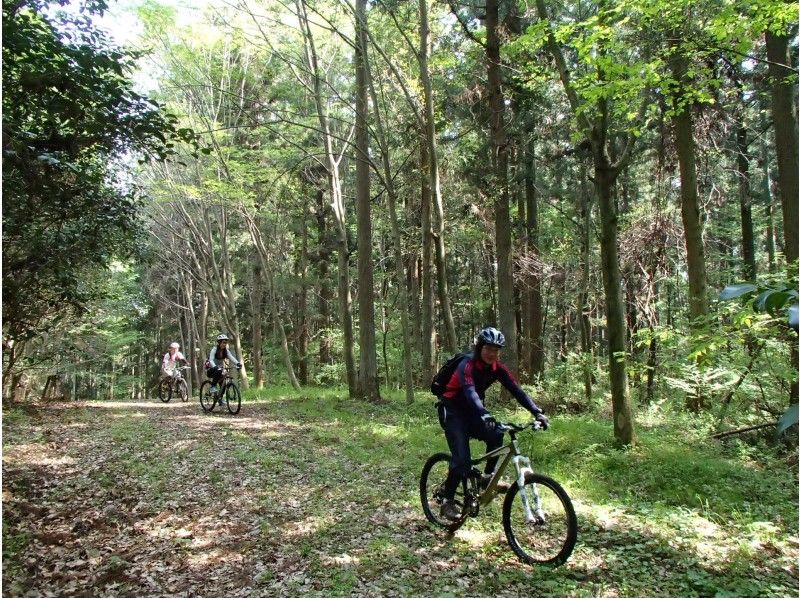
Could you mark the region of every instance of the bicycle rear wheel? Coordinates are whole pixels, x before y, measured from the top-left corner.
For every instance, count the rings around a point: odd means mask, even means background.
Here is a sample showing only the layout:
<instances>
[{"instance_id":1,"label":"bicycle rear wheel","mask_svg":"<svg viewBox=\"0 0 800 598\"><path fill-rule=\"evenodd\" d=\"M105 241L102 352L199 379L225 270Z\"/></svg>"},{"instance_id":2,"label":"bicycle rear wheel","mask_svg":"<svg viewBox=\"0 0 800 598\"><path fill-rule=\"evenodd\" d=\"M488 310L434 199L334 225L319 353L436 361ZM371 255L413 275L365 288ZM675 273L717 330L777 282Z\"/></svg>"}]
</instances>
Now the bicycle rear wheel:
<instances>
[{"instance_id":1,"label":"bicycle rear wheel","mask_svg":"<svg viewBox=\"0 0 800 598\"><path fill-rule=\"evenodd\" d=\"M183 402L187 402L189 398L188 386L186 380L180 379L176 384L176 389L175 387L177 397Z\"/></svg>"},{"instance_id":2,"label":"bicycle rear wheel","mask_svg":"<svg viewBox=\"0 0 800 598\"><path fill-rule=\"evenodd\" d=\"M216 403L214 397L212 397L210 392L211 382L210 380L206 380L201 384L199 392L200 403L202 408L204 412L209 412L213 410Z\"/></svg>"},{"instance_id":3,"label":"bicycle rear wheel","mask_svg":"<svg viewBox=\"0 0 800 598\"><path fill-rule=\"evenodd\" d=\"M172 392L172 381L169 379L162 379L159 384L158 390L158 394L159 398L162 402L167 403L170 401Z\"/></svg>"},{"instance_id":4,"label":"bicycle rear wheel","mask_svg":"<svg viewBox=\"0 0 800 598\"><path fill-rule=\"evenodd\" d=\"M521 490L516 481L507 493L503 506L503 525L508 542L515 553L523 561L530 564L544 564L557 566L565 562L573 551L577 538L577 521L574 509L569 497L562 487L554 479L538 474L528 473L525 479L525 484ZM526 521L526 511L522 496L526 496L534 521Z\"/></svg>"},{"instance_id":5,"label":"bicycle rear wheel","mask_svg":"<svg viewBox=\"0 0 800 598\"><path fill-rule=\"evenodd\" d=\"M450 455L445 453L436 453L428 459L423 468L420 479L420 495L423 511L427 519L435 525L453 532L462 526L467 517L464 498L465 494L465 481L458 485L454 498L454 503L460 508L461 514L459 520L451 520L440 515L439 511L441 507L444 495L444 488L449 470Z\"/></svg>"},{"instance_id":6,"label":"bicycle rear wheel","mask_svg":"<svg viewBox=\"0 0 800 598\"><path fill-rule=\"evenodd\" d=\"M227 386L225 392L227 407L228 411L232 414L236 414L240 411L241 403L241 395L238 386L231 382Z\"/></svg>"}]
</instances>

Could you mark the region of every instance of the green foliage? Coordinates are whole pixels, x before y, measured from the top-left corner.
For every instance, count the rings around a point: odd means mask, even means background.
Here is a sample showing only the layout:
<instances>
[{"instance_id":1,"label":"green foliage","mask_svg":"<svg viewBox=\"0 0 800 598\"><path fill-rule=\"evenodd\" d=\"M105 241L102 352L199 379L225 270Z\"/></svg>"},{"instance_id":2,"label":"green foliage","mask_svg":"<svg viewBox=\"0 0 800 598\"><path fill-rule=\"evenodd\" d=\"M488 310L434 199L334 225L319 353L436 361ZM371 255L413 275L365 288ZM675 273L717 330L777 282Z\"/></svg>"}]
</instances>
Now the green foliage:
<instances>
[{"instance_id":1,"label":"green foliage","mask_svg":"<svg viewBox=\"0 0 800 598\"><path fill-rule=\"evenodd\" d=\"M724 301L735 299L745 299L752 305L752 309L758 313L766 312L774 317L785 308L788 325L797 332L798 326L798 292L796 283L774 284L778 281L768 281L764 284L757 285L750 283L744 283L728 286L720 292L720 299Z\"/></svg>"},{"instance_id":2,"label":"green foliage","mask_svg":"<svg viewBox=\"0 0 800 598\"><path fill-rule=\"evenodd\" d=\"M117 255L130 255L137 248L139 198L126 173L126 164L134 154L162 160L174 154L176 142L185 142L198 147L192 130L177 127L177 118L133 90L130 75L138 55L115 48L91 22L92 15L104 11L104 2L88 2L76 17L64 12L46 12L40 2L3 0L3 246L3 343L31 339L63 318L82 311L86 302L104 294L102 272Z\"/></svg>"}]
</instances>

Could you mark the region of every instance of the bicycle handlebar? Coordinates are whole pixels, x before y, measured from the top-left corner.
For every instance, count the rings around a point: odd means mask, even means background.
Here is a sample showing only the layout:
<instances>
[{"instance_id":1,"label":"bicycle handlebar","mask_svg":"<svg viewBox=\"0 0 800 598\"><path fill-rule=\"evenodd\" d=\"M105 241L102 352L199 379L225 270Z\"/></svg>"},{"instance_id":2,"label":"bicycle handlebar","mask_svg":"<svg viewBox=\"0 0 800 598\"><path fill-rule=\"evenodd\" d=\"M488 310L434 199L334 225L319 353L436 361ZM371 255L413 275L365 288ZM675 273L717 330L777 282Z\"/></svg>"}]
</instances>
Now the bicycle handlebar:
<instances>
[{"instance_id":1,"label":"bicycle handlebar","mask_svg":"<svg viewBox=\"0 0 800 598\"><path fill-rule=\"evenodd\" d=\"M497 422L497 428L503 431L509 431L520 432L528 428L531 428L535 431L539 431L543 430L542 423L536 420L534 420L525 424L518 424L511 422Z\"/></svg>"}]
</instances>

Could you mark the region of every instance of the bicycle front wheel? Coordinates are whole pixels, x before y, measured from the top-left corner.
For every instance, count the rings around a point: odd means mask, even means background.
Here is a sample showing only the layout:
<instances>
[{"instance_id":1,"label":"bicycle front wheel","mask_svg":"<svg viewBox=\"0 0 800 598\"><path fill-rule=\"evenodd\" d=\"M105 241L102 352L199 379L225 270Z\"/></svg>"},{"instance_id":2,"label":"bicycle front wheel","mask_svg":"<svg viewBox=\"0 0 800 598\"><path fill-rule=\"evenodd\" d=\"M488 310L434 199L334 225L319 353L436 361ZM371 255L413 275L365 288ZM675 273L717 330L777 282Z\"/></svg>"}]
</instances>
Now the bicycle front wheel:
<instances>
[{"instance_id":1,"label":"bicycle front wheel","mask_svg":"<svg viewBox=\"0 0 800 598\"><path fill-rule=\"evenodd\" d=\"M176 385L176 393L178 398L183 402L187 402L189 398L188 386L186 380L180 378Z\"/></svg>"},{"instance_id":2,"label":"bicycle front wheel","mask_svg":"<svg viewBox=\"0 0 800 598\"><path fill-rule=\"evenodd\" d=\"M171 380L165 379L160 382L158 389L158 395L160 400L165 403L169 402L171 398L172 388Z\"/></svg>"},{"instance_id":3,"label":"bicycle front wheel","mask_svg":"<svg viewBox=\"0 0 800 598\"><path fill-rule=\"evenodd\" d=\"M420 479L420 495L423 511L427 519L435 525L453 532L462 526L467 516L464 502L464 482L460 483L454 497L454 502L460 510L461 515L458 520L451 520L440 515L440 509L443 501L445 482L448 476L450 455L445 453L436 453L428 459L423 468Z\"/></svg>"},{"instance_id":4,"label":"bicycle front wheel","mask_svg":"<svg viewBox=\"0 0 800 598\"><path fill-rule=\"evenodd\" d=\"M571 500L565 491L554 479L538 474L528 473L521 489L516 481L508 490L503 506L503 525L508 542L515 553L522 561L531 564L543 564L556 566L565 562L571 554L577 539L577 520Z\"/></svg>"},{"instance_id":5,"label":"bicycle front wheel","mask_svg":"<svg viewBox=\"0 0 800 598\"><path fill-rule=\"evenodd\" d=\"M228 411L232 414L236 414L240 411L241 403L241 397L239 389L235 384L231 383L227 385L225 392L227 407Z\"/></svg>"},{"instance_id":6,"label":"bicycle front wheel","mask_svg":"<svg viewBox=\"0 0 800 598\"><path fill-rule=\"evenodd\" d=\"M202 408L204 412L208 412L212 411L216 403L214 397L212 397L210 392L211 384L211 380L206 380L201 384L199 392L200 403Z\"/></svg>"}]
</instances>

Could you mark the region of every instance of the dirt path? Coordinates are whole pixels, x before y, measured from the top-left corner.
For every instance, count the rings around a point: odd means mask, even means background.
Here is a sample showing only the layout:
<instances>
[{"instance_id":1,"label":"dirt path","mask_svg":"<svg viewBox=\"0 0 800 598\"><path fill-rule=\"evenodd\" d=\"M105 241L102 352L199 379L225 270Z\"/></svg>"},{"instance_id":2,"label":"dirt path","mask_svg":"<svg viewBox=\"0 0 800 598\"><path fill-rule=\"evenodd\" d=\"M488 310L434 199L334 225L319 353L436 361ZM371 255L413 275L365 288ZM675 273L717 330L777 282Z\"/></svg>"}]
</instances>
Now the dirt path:
<instances>
[{"instance_id":1,"label":"dirt path","mask_svg":"<svg viewBox=\"0 0 800 598\"><path fill-rule=\"evenodd\" d=\"M388 525L404 534L421 532L434 539L415 507L409 504L398 513L391 510L381 488L394 488L380 473L337 450L336 434L325 447L303 422L277 420L265 404L248 404L240 415L202 414L194 401L186 404L134 403L82 403L42 406L5 428L3 467L4 540L24 546L17 558L3 562L5 596L85 595L100 596L140 595L205 596L295 595L317 592L321 595L400 595L394 571L382 586L382 563L371 568L371 579L359 579L354 566L364 559L352 553L379 550L384 534L374 529Z\"/></svg>"},{"instance_id":2,"label":"dirt path","mask_svg":"<svg viewBox=\"0 0 800 598\"><path fill-rule=\"evenodd\" d=\"M51 407L36 412L27 426L31 442L7 434L3 462L4 522L31 540L22 563L4 563L4 579L15 578L16 583L4 588L13 595L31 592L43 595L88 592L93 595L158 594L185 595L240 595L266 567L264 559L254 558L253 544L264 544L259 524L258 509L251 505L253 478L241 478L228 435L242 428L255 437L266 424L247 417L202 417L195 403L166 405L125 403L77 404L66 407ZM276 441L261 437L259 441L268 449ZM7 575L9 568L23 575Z\"/></svg>"}]
</instances>

